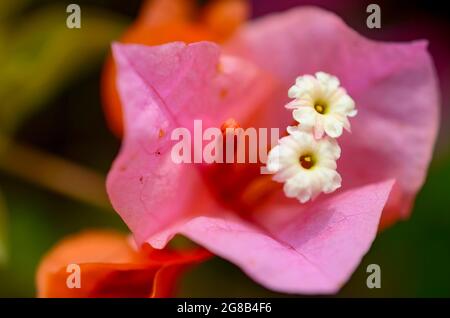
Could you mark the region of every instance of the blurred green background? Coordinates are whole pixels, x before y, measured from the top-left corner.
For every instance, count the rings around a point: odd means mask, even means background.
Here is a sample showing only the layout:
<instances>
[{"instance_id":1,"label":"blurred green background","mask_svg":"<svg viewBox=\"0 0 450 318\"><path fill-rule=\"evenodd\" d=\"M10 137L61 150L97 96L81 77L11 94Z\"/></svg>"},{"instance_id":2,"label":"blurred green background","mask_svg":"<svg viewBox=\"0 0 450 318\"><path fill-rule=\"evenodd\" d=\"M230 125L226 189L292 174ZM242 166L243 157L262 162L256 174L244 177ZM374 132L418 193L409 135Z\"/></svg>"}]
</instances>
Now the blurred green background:
<instances>
[{"instance_id":1,"label":"blurred green background","mask_svg":"<svg viewBox=\"0 0 450 318\"><path fill-rule=\"evenodd\" d=\"M119 148L120 142L107 128L100 101L100 78L102 66L112 40L117 39L137 15L140 4L138 0L119 1L76 1L82 8L82 29L67 29L65 25L67 1L6 0L0 2L0 297L32 297L36 294L34 282L36 266L45 252L66 235L88 228L111 228L128 231L117 214L112 211L104 194L103 180ZM448 134L448 96L449 88L443 74L443 120L440 138L426 184L418 196L411 219L397 224L379 235L372 248L350 281L337 296L392 297L450 297L450 197L448 193L450 177L450 158ZM179 296L283 296L266 290L251 281L236 267L217 257L187 272L181 283ZM440 8L431 6L425 1L417 1L403 8L400 4L388 6L383 24L389 29L397 30L410 20L425 16L433 21L448 21ZM382 273L382 288L370 290L366 286L366 266L372 263L380 264ZM448 62L448 24L444 24L431 47ZM363 31L359 17L366 14L363 3L355 1L352 10L343 12L345 20L352 26ZM327 1L286 1L286 6L314 2L327 6ZM383 29L371 34L365 31L366 35L375 38L385 38ZM63 171L68 171L78 177L68 179Z\"/></svg>"}]
</instances>

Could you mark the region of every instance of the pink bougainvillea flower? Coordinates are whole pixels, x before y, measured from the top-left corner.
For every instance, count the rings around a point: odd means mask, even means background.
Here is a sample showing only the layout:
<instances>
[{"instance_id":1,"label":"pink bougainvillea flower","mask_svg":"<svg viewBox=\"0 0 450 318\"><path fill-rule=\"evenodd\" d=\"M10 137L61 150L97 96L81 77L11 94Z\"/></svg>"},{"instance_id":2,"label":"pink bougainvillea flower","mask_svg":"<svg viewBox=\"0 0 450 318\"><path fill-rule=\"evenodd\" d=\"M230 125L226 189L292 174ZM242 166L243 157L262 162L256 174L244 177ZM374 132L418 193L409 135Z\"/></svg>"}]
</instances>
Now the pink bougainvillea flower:
<instances>
[{"instance_id":1,"label":"pink bougainvillea flower","mask_svg":"<svg viewBox=\"0 0 450 318\"><path fill-rule=\"evenodd\" d=\"M124 108L126 127L122 148L108 176L107 187L113 205L131 229L138 244L147 242L160 249L177 233L181 233L216 254L234 263L256 281L273 290L292 293L335 293L346 282L370 246L377 232L381 215L385 225L408 216L415 196L422 185L431 156L438 123L438 95L434 69L424 41L408 43L386 43L369 41L350 29L335 15L319 9L306 7L255 20L239 30L237 35L223 48L208 42L188 44L177 42L154 47L115 44L113 49L119 73L118 86ZM176 164L172 162L170 132L177 127L192 129L194 119L203 119L203 126L277 127L283 130L292 123L292 114L283 107L288 102L287 91L298 75L325 72L337 76L358 107L358 116L352 119L352 133L344 133L339 139L342 155L338 162L338 170L342 178L342 187L333 194L323 195L305 205L285 196L281 185L273 181L270 175L261 175L258 164Z\"/></svg>"}]
</instances>

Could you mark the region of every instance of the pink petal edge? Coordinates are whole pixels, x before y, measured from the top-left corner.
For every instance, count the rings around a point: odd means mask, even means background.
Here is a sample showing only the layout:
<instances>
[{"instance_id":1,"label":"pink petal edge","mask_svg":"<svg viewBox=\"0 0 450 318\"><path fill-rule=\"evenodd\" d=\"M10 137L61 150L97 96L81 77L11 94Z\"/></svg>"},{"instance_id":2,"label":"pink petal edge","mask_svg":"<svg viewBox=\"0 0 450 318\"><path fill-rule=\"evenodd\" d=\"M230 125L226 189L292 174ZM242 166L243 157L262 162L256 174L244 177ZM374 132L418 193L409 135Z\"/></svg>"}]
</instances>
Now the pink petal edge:
<instances>
[{"instance_id":1,"label":"pink petal edge","mask_svg":"<svg viewBox=\"0 0 450 318\"><path fill-rule=\"evenodd\" d=\"M152 237L148 241L154 248L162 248L177 232L184 235L218 255L234 263L257 282L272 290L288 293L313 294L325 294L336 293L350 277L371 245L376 235L381 213L394 182L392 180L353 189L325 199L319 203L310 205L305 210L298 212L293 207L291 221L271 232L241 219L232 213L221 211L212 215L198 216L170 228Z\"/></svg>"}]
</instances>

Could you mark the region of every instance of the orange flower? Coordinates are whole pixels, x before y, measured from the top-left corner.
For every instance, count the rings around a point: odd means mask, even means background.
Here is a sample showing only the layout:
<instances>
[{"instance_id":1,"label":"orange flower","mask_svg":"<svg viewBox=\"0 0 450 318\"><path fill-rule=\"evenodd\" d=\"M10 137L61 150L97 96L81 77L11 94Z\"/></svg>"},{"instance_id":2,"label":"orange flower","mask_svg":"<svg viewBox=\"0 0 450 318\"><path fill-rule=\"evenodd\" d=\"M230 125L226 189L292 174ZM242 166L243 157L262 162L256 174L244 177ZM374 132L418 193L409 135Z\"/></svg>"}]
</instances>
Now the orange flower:
<instances>
[{"instance_id":1,"label":"orange flower","mask_svg":"<svg viewBox=\"0 0 450 318\"><path fill-rule=\"evenodd\" d=\"M145 2L138 18L126 31L119 41L123 43L135 43L149 45L157 45L174 41L195 42L203 40L221 42L228 38L242 22L246 20L248 15L248 6L246 0L218 0L212 1L202 9L198 8L195 0L154 0ZM116 86L116 69L112 58L108 56L103 70L101 91L104 109L109 126L117 136L121 136L123 132L122 108Z\"/></svg>"},{"instance_id":2,"label":"orange flower","mask_svg":"<svg viewBox=\"0 0 450 318\"><path fill-rule=\"evenodd\" d=\"M207 259L211 254L206 250L199 248L183 251L167 250L156 250L147 245L138 251L132 248L126 235L120 234L115 232L102 230L103 231L88 231L66 238L50 251L42 260L37 271L37 291L38 297L84 298L91 297L167 297L172 296L177 279L186 267ZM79 288L69 288L67 283L71 276L70 264L75 264L79 266Z\"/></svg>"}]
</instances>

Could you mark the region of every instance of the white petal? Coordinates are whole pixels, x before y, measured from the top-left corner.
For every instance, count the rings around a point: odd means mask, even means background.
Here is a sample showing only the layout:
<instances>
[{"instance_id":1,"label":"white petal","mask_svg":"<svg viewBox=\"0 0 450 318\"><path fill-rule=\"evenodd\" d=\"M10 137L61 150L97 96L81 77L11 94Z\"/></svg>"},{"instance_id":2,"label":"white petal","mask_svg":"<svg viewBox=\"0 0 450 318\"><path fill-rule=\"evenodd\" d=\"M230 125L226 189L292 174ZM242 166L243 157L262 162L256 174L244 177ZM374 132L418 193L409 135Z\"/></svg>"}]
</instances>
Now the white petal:
<instances>
[{"instance_id":1,"label":"white petal","mask_svg":"<svg viewBox=\"0 0 450 318\"><path fill-rule=\"evenodd\" d=\"M291 178L284 183L283 190L285 194L288 198L295 198L301 190L301 189L296 183L293 178Z\"/></svg>"},{"instance_id":2,"label":"white petal","mask_svg":"<svg viewBox=\"0 0 450 318\"><path fill-rule=\"evenodd\" d=\"M333 108L332 106L333 111L339 113L343 115L347 115L354 112L355 108L355 103L353 99L348 95L344 93L337 101L333 103Z\"/></svg>"},{"instance_id":3,"label":"white petal","mask_svg":"<svg viewBox=\"0 0 450 318\"><path fill-rule=\"evenodd\" d=\"M323 121L324 117L322 116L318 116L318 120L316 120L316 122L313 131L314 129L314 138L319 139L321 139L323 136L325 131L324 128L324 123Z\"/></svg>"},{"instance_id":4,"label":"white petal","mask_svg":"<svg viewBox=\"0 0 450 318\"><path fill-rule=\"evenodd\" d=\"M288 93L288 97L291 98L296 98L300 97L301 90L300 90L298 86L294 85L293 86L289 88Z\"/></svg>"},{"instance_id":5,"label":"white petal","mask_svg":"<svg viewBox=\"0 0 450 318\"><path fill-rule=\"evenodd\" d=\"M288 109L297 109L301 104L297 101L299 100L295 99L291 101L285 105L285 108Z\"/></svg>"},{"instance_id":6,"label":"white petal","mask_svg":"<svg viewBox=\"0 0 450 318\"><path fill-rule=\"evenodd\" d=\"M281 169L280 150L280 146L278 145L274 147L273 147L268 154L266 167L269 172L276 172L280 170Z\"/></svg>"},{"instance_id":7,"label":"white petal","mask_svg":"<svg viewBox=\"0 0 450 318\"><path fill-rule=\"evenodd\" d=\"M341 149L338 143L335 139L331 138L324 138L319 141L319 145L318 149L319 153L319 156L323 158L329 158L333 160L338 160L341 154Z\"/></svg>"},{"instance_id":8,"label":"white petal","mask_svg":"<svg viewBox=\"0 0 450 318\"><path fill-rule=\"evenodd\" d=\"M297 163L298 164L293 164L286 166L281 169L273 176L273 180L279 182L284 182L294 177L299 173L300 169L301 169L299 164Z\"/></svg>"},{"instance_id":9,"label":"white petal","mask_svg":"<svg viewBox=\"0 0 450 318\"><path fill-rule=\"evenodd\" d=\"M331 75L324 72L317 72L315 75L317 79L321 82L321 84L325 86L330 90L334 90L338 88L340 84L340 83L337 77Z\"/></svg>"},{"instance_id":10,"label":"white petal","mask_svg":"<svg viewBox=\"0 0 450 318\"><path fill-rule=\"evenodd\" d=\"M333 137L331 138L336 138L342 135L343 129L343 123L339 121L339 120L332 116L326 116L325 120L324 121L324 129L328 136Z\"/></svg>"},{"instance_id":11,"label":"white petal","mask_svg":"<svg viewBox=\"0 0 450 318\"><path fill-rule=\"evenodd\" d=\"M315 125L317 113L313 108L309 107L302 107L293 111L293 118L303 126L312 127Z\"/></svg>"},{"instance_id":12,"label":"white petal","mask_svg":"<svg viewBox=\"0 0 450 318\"><path fill-rule=\"evenodd\" d=\"M356 116L358 112L356 109L354 109L346 114L348 115L346 116L352 117Z\"/></svg>"},{"instance_id":13,"label":"white petal","mask_svg":"<svg viewBox=\"0 0 450 318\"><path fill-rule=\"evenodd\" d=\"M325 193L329 193L333 192L339 188L341 187L341 183L342 181L341 177L337 171L329 169L323 169L323 171L321 171L325 174L325 178L327 181L323 187L323 192Z\"/></svg>"}]
</instances>

